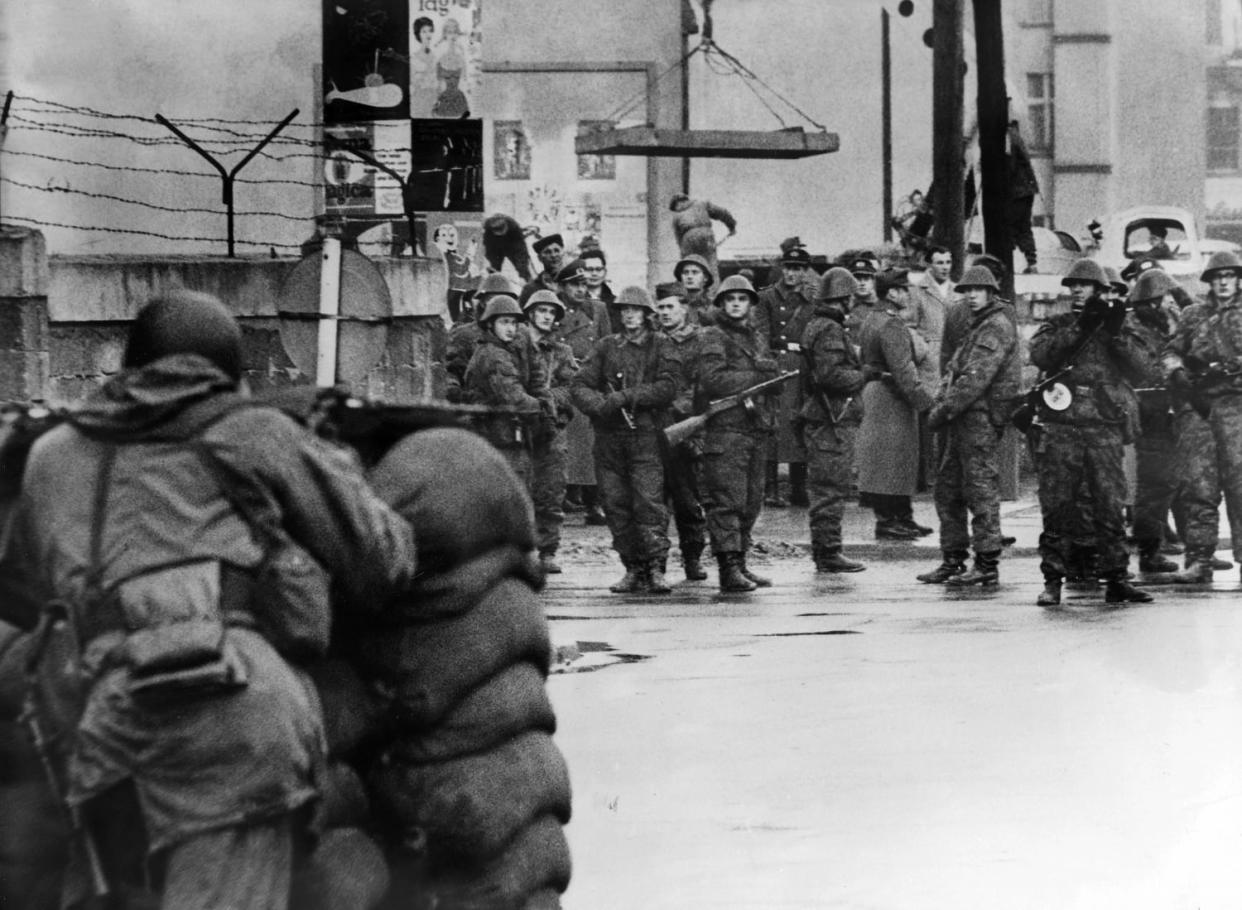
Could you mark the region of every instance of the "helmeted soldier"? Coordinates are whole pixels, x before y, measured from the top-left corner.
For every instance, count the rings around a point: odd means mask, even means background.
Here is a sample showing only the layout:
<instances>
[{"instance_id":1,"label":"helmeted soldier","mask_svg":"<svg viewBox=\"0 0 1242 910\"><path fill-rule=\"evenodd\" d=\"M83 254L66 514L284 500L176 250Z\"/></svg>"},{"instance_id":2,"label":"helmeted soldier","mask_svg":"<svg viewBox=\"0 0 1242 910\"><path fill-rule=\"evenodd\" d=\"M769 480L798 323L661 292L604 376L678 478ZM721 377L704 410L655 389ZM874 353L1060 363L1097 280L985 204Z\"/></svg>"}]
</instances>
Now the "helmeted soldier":
<instances>
[{"instance_id":1,"label":"helmeted soldier","mask_svg":"<svg viewBox=\"0 0 1242 910\"><path fill-rule=\"evenodd\" d=\"M548 379L552 411L543 415L532 436L532 474L531 493L535 514L537 545L542 567L547 574L559 574L562 570L555 560L559 546L564 516L563 506L566 483L567 449L565 430L573 416L571 383L577 370L577 363L569 346L552 338L556 325L564 317L565 308L559 297L550 290L537 290L530 295L524 306L530 338Z\"/></svg>"},{"instance_id":2,"label":"helmeted soldier","mask_svg":"<svg viewBox=\"0 0 1242 910\"><path fill-rule=\"evenodd\" d=\"M549 385L548 373L529 336L519 332L519 326L526 318L517 301L507 294L490 299L479 321L485 334L476 349L465 375L465 387L474 403L505 409L506 413L497 413L483 423L483 433L495 447L504 453L517 474L530 489L532 478L531 452L533 436L543 417L552 416L554 410Z\"/></svg>"},{"instance_id":3,"label":"helmeted soldier","mask_svg":"<svg viewBox=\"0 0 1242 910\"><path fill-rule=\"evenodd\" d=\"M659 435L665 423L667 409L676 395L679 367L672 342L649 328L646 320L655 311L649 295L640 287L625 287L612 304L620 309L624 331L603 337L595 343L572 382L574 404L591 419L594 428L596 468L603 508L616 550L626 568L625 576L610 589L615 593L667 593L671 590L665 578L669 542L667 534L668 515L664 500L664 476Z\"/></svg>"},{"instance_id":4,"label":"helmeted soldier","mask_svg":"<svg viewBox=\"0 0 1242 910\"><path fill-rule=\"evenodd\" d=\"M507 277L498 272L491 272L482 279L474 300L474 319L458 324L450 330L446 344L445 362L446 378L446 399L452 402L466 401L468 397L463 386L466 370L477 346L484 336L484 332L479 322L488 302L498 295L513 295L513 285Z\"/></svg>"},{"instance_id":5,"label":"helmeted soldier","mask_svg":"<svg viewBox=\"0 0 1242 910\"><path fill-rule=\"evenodd\" d=\"M934 488L943 560L938 568L917 577L922 582L992 586L998 582L998 564L1002 548L1000 521L999 444L1018 397L1021 370L1017 333L1012 318L1003 312L997 296L1001 288L992 273L983 266L971 266L953 289L964 295L973 317L969 333L950 361L943 384L928 415L928 426L933 429L945 428L944 447ZM964 568L970 545L975 553L973 569ZM968 512L972 523L968 536Z\"/></svg>"},{"instance_id":6,"label":"helmeted soldier","mask_svg":"<svg viewBox=\"0 0 1242 910\"><path fill-rule=\"evenodd\" d=\"M718 566L721 591L742 592L771 584L770 580L751 572L746 562L753 528L762 508L766 446L773 427L772 407L766 396L746 406L721 411L709 418L704 435L704 487L708 529ZM769 350L765 338L756 330L749 316L758 296L747 278L735 275L723 280L715 295L717 322L703 331L699 357L699 391L704 402L728 397L776 376L779 366Z\"/></svg>"},{"instance_id":7,"label":"helmeted soldier","mask_svg":"<svg viewBox=\"0 0 1242 910\"><path fill-rule=\"evenodd\" d=\"M698 254L690 254L678 261L674 267L673 276L682 286L682 294L689 312L689 321L702 325L710 325L715 321L716 315L710 290L717 277L707 259Z\"/></svg>"},{"instance_id":8,"label":"helmeted soldier","mask_svg":"<svg viewBox=\"0 0 1242 910\"><path fill-rule=\"evenodd\" d=\"M1030 347L1030 361L1044 373L1046 389L1037 412L1041 428L1034 446L1043 526L1039 547L1045 586L1036 603L1043 606L1059 605L1084 485L1091 504L1091 521L1098 553L1098 573L1106 582L1105 600L1109 603L1150 601L1151 596L1128 582L1123 511L1125 479L1122 465L1123 445L1132 439L1137 406L1129 381L1139 380L1151 367L1153 353L1126 323L1124 306L1109 306L1100 296L1109 286L1103 267L1091 259L1076 260L1062 281L1072 296L1071 312L1050 318L1036 333Z\"/></svg>"},{"instance_id":9,"label":"helmeted soldier","mask_svg":"<svg viewBox=\"0 0 1242 910\"><path fill-rule=\"evenodd\" d=\"M843 556L842 525L845 504L850 494L855 456L854 448L861 411L860 393L865 380L860 361L845 325L847 311L857 289L856 281L845 268L833 267L824 274L812 316L799 338L803 400L799 416L808 459L809 517L813 559L818 572L860 572L866 567Z\"/></svg>"},{"instance_id":10,"label":"helmeted soldier","mask_svg":"<svg viewBox=\"0 0 1242 910\"><path fill-rule=\"evenodd\" d=\"M1236 254L1225 251L1212 255L1200 278L1210 286L1204 302L1187 307L1163 354L1163 367L1170 389L1207 412L1205 422L1213 444L1208 446L1206 428L1194 426L1197 415L1190 415L1179 429L1185 432L1185 440L1179 436L1179 449L1186 456L1181 470L1188 487L1181 490L1186 518L1186 570L1175 578L1191 582L1210 582L1216 535L1216 503L1208 485L1213 466L1226 502L1235 562L1242 562L1242 415L1242 296L1239 292L1242 262ZM1194 442L1198 449L1191 451L1186 441Z\"/></svg>"}]
</instances>

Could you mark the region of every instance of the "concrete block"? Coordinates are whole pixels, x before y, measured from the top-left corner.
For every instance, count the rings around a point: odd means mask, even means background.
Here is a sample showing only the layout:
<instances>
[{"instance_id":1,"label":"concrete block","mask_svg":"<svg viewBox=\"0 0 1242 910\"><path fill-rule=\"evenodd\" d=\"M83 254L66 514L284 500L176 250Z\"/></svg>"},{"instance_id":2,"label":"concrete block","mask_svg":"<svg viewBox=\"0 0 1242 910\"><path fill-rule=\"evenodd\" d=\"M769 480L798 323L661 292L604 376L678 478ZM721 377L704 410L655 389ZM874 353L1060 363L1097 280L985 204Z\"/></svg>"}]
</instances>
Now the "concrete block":
<instances>
[{"instance_id":1,"label":"concrete block","mask_svg":"<svg viewBox=\"0 0 1242 910\"><path fill-rule=\"evenodd\" d=\"M35 230L13 226L0 226L0 297L32 297L47 296L49 283L48 262L43 234Z\"/></svg>"}]
</instances>

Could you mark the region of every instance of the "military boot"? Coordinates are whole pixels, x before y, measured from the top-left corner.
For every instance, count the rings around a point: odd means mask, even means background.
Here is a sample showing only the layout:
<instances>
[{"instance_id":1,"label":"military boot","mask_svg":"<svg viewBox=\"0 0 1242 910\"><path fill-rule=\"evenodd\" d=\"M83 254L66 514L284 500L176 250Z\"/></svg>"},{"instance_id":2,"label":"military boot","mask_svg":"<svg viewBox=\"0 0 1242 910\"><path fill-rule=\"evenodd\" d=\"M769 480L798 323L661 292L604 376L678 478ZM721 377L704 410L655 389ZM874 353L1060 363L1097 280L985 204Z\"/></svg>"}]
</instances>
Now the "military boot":
<instances>
[{"instance_id":1,"label":"military boot","mask_svg":"<svg viewBox=\"0 0 1242 910\"><path fill-rule=\"evenodd\" d=\"M684 573L687 580L700 581L707 579L708 575L701 562L701 556L703 548L703 543L683 544L681 549Z\"/></svg>"},{"instance_id":2,"label":"military boot","mask_svg":"<svg viewBox=\"0 0 1242 910\"><path fill-rule=\"evenodd\" d=\"M852 573L864 571L866 566L861 563L853 561L843 556L840 547L821 547L814 550L814 558L816 571L820 573Z\"/></svg>"},{"instance_id":3,"label":"military boot","mask_svg":"<svg viewBox=\"0 0 1242 910\"><path fill-rule=\"evenodd\" d=\"M918 581L931 584L942 584L957 576L962 575L966 570L964 565L969 554L965 551L958 551L944 551L942 564L931 571L916 576Z\"/></svg>"},{"instance_id":4,"label":"military boot","mask_svg":"<svg viewBox=\"0 0 1242 910\"><path fill-rule=\"evenodd\" d=\"M748 566L746 560L747 554L744 550L740 555L740 565L741 573L757 587L770 587L773 581L769 578L752 572Z\"/></svg>"},{"instance_id":5,"label":"military boot","mask_svg":"<svg viewBox=\"0 0 1242 910\"><path fill-rule=\"evenodd\" d=\"M1161 554L1161 544L1159 540L1146 539L1139 542L1138 547L1140 556L1138 566L1141 573L1173 573L1178 571L1178 565Z\"/></svg>"},{"instance_id":6,"label":"military boot","mask_svg":"<svg viewBox=\"0 0 1242 910\"><path fill-rule=\"evenodd\" d=\"M1111 578L1106 581L1105 598L1106 603L1146 603L1154 600L1152 595L1136 587L1130 582L1123 578Z\"/></svg>"},{"instance_id":7,"label":"military boot","mask_svg":"<svg viewBox=\"0 0 1242 910\"><path fill-rule=\"evenodd\" d=\"M1041 607L1058 606L1061 602L1061 596L1062 584L1059 578L1050 577L1045 579L1045 583L1043 591L1037 596L1036 604Z\"/></svg>"},{"instance_id":8,"label":"military boot","mask_svg":"<svg viewBox=\"0 0 1242 910\"><path fill-rule=\"evenodd\" d=\"M754 591L758 586L744 575L741 568L741 554L736 552L717 553L720 589L722 592L733 593Z\"/></svg>"},{"instance_id":9,"label":"military boot","mask_svg":"<svg viewBox=\"0 0 1242 910\"><path fill-rule=\"evenodd\" d=\"M625 576L608 589L613 593L623 594L634 593L642 593L646 588L646 580L644 570L637 564L631 564L627 563Z\"/></svg>"},{"instance_id":10,"label":"military boot","mask_svg":"<svg viewBox=\"0 0 1242 910\"><path fill-rule=\"evenodd\" d=\"M1210 560L1212 571L1228 571L1234 567L1233 563L1227 560L1219 558L1213 555Z\"/></svg>"},{"instance_id":11,"label":"military boot","mask_svg":"<svg viewBox=\"0 0 1242 910\"><path fill-rule=\"evenodd\" d=\"M977 585L985 587L997 586L999 579L999 551L976 553L973 565L970 569L960 574L951 577L944 582L949 586L958 587Z\"/></svg>"},{"instance_id":12,"label":"military boot","mask_svg":"<svg viewBox=\"0 0 1242 910\"><path fill-rule=\"evenodd\" d=\"M1213 568L1210 556L1206 559L1189 559L1185 568L1180 572L1176 572L1170 576L1170 580L1175 583L1196 584L1211 583L1213 576Z\"/></svg>"},{"instance_id":13,"label":"military boot","mask_svg":"<svg viewBox=\"0 0 1242 910\"><path fill-rule=\"evenodd\" d=\"M656 594L665 594L670 593L672 589L666 579L666 559L652 559L648 564L646 577L647 587L647 593Z\"/></svg>"},{"instance_id":14,"label":"military boot","mask_svg":"<svg viewBox=\"0 0 1242 910\"><path fill-rule=\"evenodd\" d=\"M540 565L544 573L549 575L554 574L561 574L563 571L561 566L556 562L555 555L555 551L542 551L539 555L539 559Z\"/></svg>"}]
</instances>

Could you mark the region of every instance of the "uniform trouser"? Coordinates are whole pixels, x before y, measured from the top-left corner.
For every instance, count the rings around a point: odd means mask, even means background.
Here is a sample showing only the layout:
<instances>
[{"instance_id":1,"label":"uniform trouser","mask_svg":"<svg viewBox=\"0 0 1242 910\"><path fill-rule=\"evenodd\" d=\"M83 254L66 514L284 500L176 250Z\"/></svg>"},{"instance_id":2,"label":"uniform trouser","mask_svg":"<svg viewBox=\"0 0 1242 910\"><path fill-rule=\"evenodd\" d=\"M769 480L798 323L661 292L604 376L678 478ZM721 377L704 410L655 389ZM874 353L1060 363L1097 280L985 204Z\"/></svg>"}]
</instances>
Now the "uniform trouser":
<instances>
[{"instance_id":1,"label":"uniform trouser","mask_svg":"<svg viewBox=\"0 0 1242 910\"><path fill-rule=\"evenodd\" d=\"M682 554L700 555L705 546L707 538L705 513L700 492L702 485L701 457L687 445L669 446L665 467L665 485L666 501L670 503Z\"/></svg>"},{"instance_id":2,"label":"uniform trouser","mask_svg":"<svg viewBox=\"0 0 1242 910\"><path fill-rule=\"evenodd\" d=\"M846 504L851 492L855 445L858 428L856 424L807 423L804 432L808 463L808 496L810 503L808 513L813 550L839 551L842 546L842 521Z\"/></svg>"},{"instance_id":3,"label":"uniform trouser","mask_svg":"<svg viewBox=\"0 0 1242 910\"><path fill-rule=\"evenodd\" d=\"M559 546L564 518L563 506L566 488L568 446L564 432L558 430L551 436L536 443L531 454L531 484L530 489L535 514L537 550L541 553L554 554Z\"/></svg>"},{"instance_id":4,"label":"uniform trouser","mask_svg":"<svg viewBox=\"0 0 1242 910\"><path fill-rule=\"evenodd\" d=\"M1043 425L1034 452L1039 485L1039 498L1043 520L1043 531L1038 542L1044 578L1062 579L1067 574L1076 528L1081 512L1080 491L1084 483L1091 496L1091 521L1098 554L1099 575L1109 580L1124 577L1128 561L1123 514L1126 486L1123 468L1122 430L1119 426L1104 424L1076 425L1049 422Z\"/></svg>"},{"instance_id":5,"label":"uniform trouser","mask_svg":"<svg viewBox=\"0 0 1242 910\"><path fill-rule=\"evenodd\" d=\"M940 545L943 552L965 552L972 543L975 554L1001 551L999 463L1000 432L992 423L986 412L974 410L962 414L948 425L934 489L934 499L940 526ZM970 534L967 527L968 513L970 517Z\"/></svg>"},{"instance_id":6,"label":"uniform trouser","mask_svg":"<svg viewBox=\"0 0 1242 910\"><path fill-rule=\"evenodd\" d=\"M655 430L643 429L630 432L607 432L596 429L594 451L599 496L613 540L613 546L626 566L639 565L649 561L666 559L669 546L667 531L668 512L664 502L664 472L659 443Z\"/></svg>"},{"instance_id":7,"label":"uniform trouser","mask_svg":"<svg viewBox=\"0 0 1242 910\"><path fill-rule=\"evenodd\" d=\"M1168 515L1177 490L1178 481L1176 471L1177 450L1174 438L1168 431L1149 429L1136 440L1136 481L1134 515L1132 529L1133 537L1140 543L1163 541Z\"/></svg>"},{"instance_id":8,"label":"uniform trouser","mask_svg":"<svg viewBox=\"0 0 1242 910\"><path fill-rule=\"evenodd\" d=\"M1219 481L1224 494L1230 530L1232 549L1235 561L1242 562L1242 393L1231 393L1213 399L1209 420L1215 442Z\"/></svg>"},{"instance_id":9,"label":"uniform trouser","mask_svg":"<svg viewBox=\"0 0 1242 910\"><path fill-rule=\"evenodd\" d=\"M524 444L497 446L502 453L528 492L531 490L532 476L532 465L531 452Z\"/></svg>"},{"instance_id":10,"label":"uniform trouser","mask_svg":"<svg viewBox=\"0 0 1242 910\"><path fill-rule=\"evenodd\" d=\"M1217 447L1211 423L1192 408L1187 407L1178 412L1174 419L1174 432L1176 443L1176 465L1174 471L1177 485L1173 509L1180 515L1187 562L1209 560L1216 549L1219 535L1219 506L1221 498L1221 484L1218 468Z\"/></svg>"},{"instance_id":11,"label":"uniform trouser","mask_svg":"<svg viewBox=\"0 0 1242 910\"><path fill-rule=\"evenodd\" d=\"M749 548L753 528L762 508L764 487L767 435L728 429L708 430L704 445L704 485L707 527L714 554L744 552Z\"/></svg>"}]
</instances>

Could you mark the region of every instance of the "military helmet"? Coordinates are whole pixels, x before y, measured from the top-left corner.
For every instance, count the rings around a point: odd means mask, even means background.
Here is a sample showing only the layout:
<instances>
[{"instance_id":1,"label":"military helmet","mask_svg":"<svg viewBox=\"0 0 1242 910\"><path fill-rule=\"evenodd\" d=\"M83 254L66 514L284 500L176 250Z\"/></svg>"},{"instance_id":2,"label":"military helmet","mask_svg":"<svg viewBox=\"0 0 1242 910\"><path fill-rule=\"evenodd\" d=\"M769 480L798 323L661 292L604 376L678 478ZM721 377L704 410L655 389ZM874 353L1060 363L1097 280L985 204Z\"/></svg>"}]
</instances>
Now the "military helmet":
<instances>
[{"instance_id":1,"label":"military helmet","mask_svg":"<svg viewBox=\"0 0 1242 910\"><path fill-rule=\"evenodd\" d=\"M1128 302L1132 305L1146 301L1159 300L1167 293L1178 286L1177 281L1161 269L1153 268L1145 271L1139 276L1128 297Z\"/></svg>"},{"instance_id":2,"label":"military helmet","mask_svg":"<svg viewBox=\"0 0 1242 910\"><path fill-rule=\"evenodd\" d=\"M843 267L837 266L827 270L822 277L820 285L818 299L823 300L835 300L852 298L857 293L858 283L849 270Z\"/></svg>"},{"instance_id":3,"label":"military helmet","mask_svg":"<svg viewBox=\"0 0 1242 910\"><path fill-rule=\"evenodd\" d=\"M1073 263L1070 269L1063 278L1061 283L1064 287L1073 282L1091 282L1096 284L1102 289L1106 289L1109 285L1109 279L1102 266L1097 261L1087 258L1080 258Z\"/></svg>"},{"instance_id":4,"label":"military helmet","mask_svg":"<svg viewBox=\"0 0 1242 910\"><path fill-rule=\"evenodd\" d=\"M983 265L972 265L966 269L960 280L954 286L955 291L962 292L972 288L988 288L998 293L1001 289L996 277L990 269Z\"/></svg>"},{"instance_id":5,"label":"military helmet","mask_svg":"<svg viewBox=\"0 0 1242 910\"><path fill-rule=\"evenodd\" d=\"M523 321L525 316L516 299L508 295L497 295L488 301L482 315L479 319L479 323L484 325L501 316L514 316Z\"/></svg>"},{"instance_id":6,"label":"military helmet","mask_svg":"<svg viewBox=\"0 0 1242 910\"><path fill-rule=\"evenodd\" d=\"M143 367L163 357L176 354L197 354L209 360L235 381L240 379L242 371L241 331L236 320L219 299L209 294L181 289L173 291L144 305L131 324L123 357L124 367Z\"/></svg>"},{"instance_id":7,"label":"military helmet","mask_svg":"<svg viewBox=\"0 0 1242 910\"><path fill-rule=\"evenodd\" d=\"M648 312L655 313L655 307L650 295L646 290L638 286L626 286L621 291L611 303L612 306L621 307L636 307L641 308Z\"/></svg>"},{"instance_id":8,"label":"military helmet","mask_svg":"<svg viewBox=\"0 0 1242 910\"><path fill-rule=\"evenodd\" d=\"M706 258L698 254L689 254L677 262L672 273L676 279L680 280L682 268L686 265L691 264L697 265L702 269L706 276L706 285L710 286L715 280L715 276Z\"/></svg>"},{"instance_id":9,"label":"military helmet","mask_svg":"<svg viewBox=\"0 0 1242 910\"><path fill-rule=\"evenodd\" d=\"M553 306L557 311L557 320L563 319L566 314L566 306L554 292L544 289L533 292L522 307L524 312L528 312L535 306L541 304Z\"/></svg>"},{"instance_id":10,"label":"military helmet","mask_svg":"<svg viewBox=\"0 0 1242 910\"><path fill-rule=\"evenodd\" d=\"M1128 293L1129 287L1125 280L1123 280L1117 269L1112 266L1105 266L1104 270L1109 283L1110 289L1120 294L1124 295Z\"/></svg>"},{"instance_id":11,"label":"military helmet","mask_svg":"<svg viewBox=\"0 0 1242 910\"><path fill-rule=\"evenodd\" d=\"M717 290L713 298L714 305L719 306L723 303L723 296L731 292L742 291L748 294L752 306L758 302L758 296L750 281L740 275L732 275L724 280Z\"/></svg>"},{"instance_id":12,"label":"military helmet","mask_svg":"<svg viewBox=\"0 0 1242 910\"><path fill-rule=\"evenodd\" d=\"M506 276L499 272L491 272L482 279L477 291L478 295L500 294L513 295L515 291L512 283Z\"/></svg>"},{"instance_id":13,"label":"military helmet","mask_svg":"<svg viewBox=\"0 0 1242 910\"><path fill-rule=\"evenodd\" d=\"M1237 254L1227 250L1214 253L1210 258L1204 270L1200 276L1200 280L1204 282L1210 282L1212 274L1217 271L1232 270L1242 277L1242 261Z\"/></svg>"}]
</instances>

